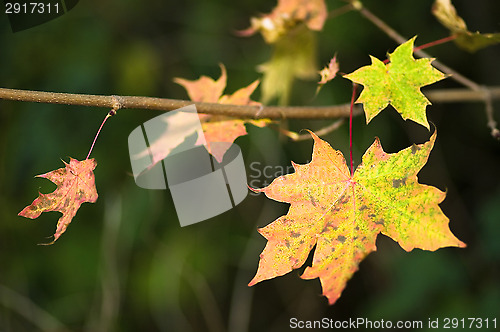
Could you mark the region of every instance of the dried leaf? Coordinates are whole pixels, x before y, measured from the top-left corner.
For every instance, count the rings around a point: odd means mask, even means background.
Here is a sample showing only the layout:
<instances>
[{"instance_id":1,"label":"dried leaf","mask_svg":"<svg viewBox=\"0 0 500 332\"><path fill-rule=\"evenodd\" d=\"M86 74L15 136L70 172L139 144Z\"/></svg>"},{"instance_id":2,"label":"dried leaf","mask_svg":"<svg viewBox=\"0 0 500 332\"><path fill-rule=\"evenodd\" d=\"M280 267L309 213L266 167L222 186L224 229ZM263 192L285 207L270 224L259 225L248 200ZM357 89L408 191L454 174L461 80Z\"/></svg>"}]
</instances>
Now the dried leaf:
<instances>
[{"instance_id":1,"label":"dried leaf","mask_svg":"<svg viewBox=\"0 0 500 332\"><path fill-rule=\"evenodd\" d=\"M240 31L240 35L247 36L252 35L260 31L264 39L268 43L275 43L282 37L299 24L304 23L308 29L315 31L321 31L327 16L327 9L324 0L278 0L278 4L270 14L264 15L258 18L255 17L251 18L251 27L243 31Z\"/></svg>"},{"instance_id":2,"label":"dried leaf","mask_svg":"<svg viewBox=\"0 0 500 332\"><path fill-rule=\"evenodd\" d=\"M452 4L450 0L436 0L433 5L432 12L441 23L447 28L453 32L464 31L468 29L465 22L457 13L455 8Z\"/></svg>"},{"instance_id":3,"label":"dried leaf","mask_svg":"<svg viewBox=\"0 0 500 332\"><path fill-rule=\"evenodd\" d=\"M69 164L64 162L65 167L37 176L48 179L57 185L57 189L51 193L47 194L39 193L39 196L34 200L32 204L24 208L18 215L28 218L34 219L40 216L42 212L58 211L63 214L58 221L56 231L54 235L54 240L47 244L53 244L65 231L80 207L82 203L87 202L93 203L97 200L98 196L95 185L94 175L93 171L97 165L95 159L88 159L81 161L71 158Z\"/></svg>"},{"instance_id":4,"label":"dried leaf","mask_svg":"<svg viewBox=\"0 0 500 332\"><path fill-rule=\"evenodd\" d=\"M439 22L449 29L451 33L457 37L455 41L458 46L470 52L474 52L482 48L499 43L500 43L500 33L488 33L484 34L477 31L473 32L469 31L464 20L458 15L455 8L451 2L451 0L436 0L432 8L432 12Z\"/></svg>"},{"instance_id":5,"label":"dried leaf","mask_svg":"<svg viewBox=\"0 0 500 332\"><path fill-rule=\"evenodd\" d=\"M336 59L336 54L330 61L328 65L323 68L319 73L321 77L321 80L317 83L320 84L325 84L331 80L335 78L339 70L339 64Z\"/></svg>"}]
</instances>

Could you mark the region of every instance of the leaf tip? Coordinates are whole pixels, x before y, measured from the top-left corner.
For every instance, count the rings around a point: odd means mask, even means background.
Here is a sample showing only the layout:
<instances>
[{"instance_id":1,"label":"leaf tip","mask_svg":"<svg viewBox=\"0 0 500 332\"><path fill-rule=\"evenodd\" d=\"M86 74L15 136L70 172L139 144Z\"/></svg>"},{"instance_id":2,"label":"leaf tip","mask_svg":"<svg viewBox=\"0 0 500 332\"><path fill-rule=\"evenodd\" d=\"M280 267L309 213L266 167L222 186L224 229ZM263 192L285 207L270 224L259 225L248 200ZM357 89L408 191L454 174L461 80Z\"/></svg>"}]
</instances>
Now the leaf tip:
<instances>
[{"instance_id":1,"label":"leaf tip","mask_svg":"<svg viewBox=\"0 0 500 332\"><path fill-rule=\"evenodd\" d=\"M248 284L248 287L251 287L262 281L268 279L273 278L276 276L267 277L262 273L260 263L256 274L253 278Z\"/></svg>"},{"instance_id":2,"label":"leaf tip","mask_svg":"<svg viewBox=\"0 0 500 332\"><path fill-rule=\"evenodd\" d=\"M53 240L53 241L46 243L39 243L36 245L41 246L50 246L54 244L56 240Z\"/></svg>"},{"instance_id":3,"label":"leaf tip","mask_svg":"<svg viewBox=\"0 0 500 332\"><path fill-rule=\"evenodd\" d=\"M304 129L311 134L312 137L315 141L320 138L312 131L308 129Z\"/></svg>"},{"instance_id":4,"label":"leaf tip","mask_svg":"<svg viewBox=\"0 0 500 332\"><path fill-rule=\"evenodd\" d=\"M248 189L252 191L252 192L259 193L263 192L265 188L253 188L247 185Z\"/></svg>"},{"instance_id":5,"label":"leaf tip","mask_svg":"<svg viewBox=\"0 0 500 332\"><path fill-rule=\"evenodd\" d=\"M252 287L253 286L257 283L259 282L254 279L256 278L252 279L248 284L248 287Z\"/></svg>"},{"instance_id":6,"label":"leaf tip","mask_svg":"<svg viewBox=\"0 0 500 332\"><path fill-rule=\"evenodd\" d=\"M57 241L58 237L56 237L54 235L46 237L47 239L54 238L52 241L45 243L39 243L36 245L41 246L48 246L52 245Z\"/></svg>"},{"instance_id":7,"label":"leaf tip","mask_svg":"<svg viewBox=\"0 0 500 332\"><path fill-rule=\"evenodd\" d=\"M431 129L428 121L426 120L428 119L422 119L422 120L417 122L416 120L415 122L423 126L429 131L431 131Z\"/></svg>"},{"instance_id":8,"label":"leaf tip","mask_svg":"<svg viewBox=\"0 0 500 332\"><path fill-rule=\"evenodd\" d=\"M437 129L435 125L431 121L432 126L434 130L434 131L431 136L429 140L429 143L430 141L433 146L437 138Z\"/></svg>"}]
</instances>

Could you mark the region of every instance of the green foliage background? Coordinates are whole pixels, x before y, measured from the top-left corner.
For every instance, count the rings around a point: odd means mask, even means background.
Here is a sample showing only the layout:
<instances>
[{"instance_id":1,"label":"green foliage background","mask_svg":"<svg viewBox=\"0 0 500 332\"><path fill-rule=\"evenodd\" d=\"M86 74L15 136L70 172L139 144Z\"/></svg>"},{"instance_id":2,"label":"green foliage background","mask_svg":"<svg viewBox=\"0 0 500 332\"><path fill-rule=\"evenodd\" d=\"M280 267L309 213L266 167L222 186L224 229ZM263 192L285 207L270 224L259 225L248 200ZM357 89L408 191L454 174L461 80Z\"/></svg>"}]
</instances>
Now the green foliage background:
<instances>
[{"instance_id":1,"label":"green foliage background","mask_svg":"<svg viewBox=\"0 0 500 332\"><path fill-rule=\"evenodd\" d=\"M84 158L107 109L0 101L0 331L288 331L289 319L312 320L328 317L336 320L363 317L373 320L423 320L440 317L465 317L500 318L500 144L490 137L481 103L438 104L428 107L428 116L438 129L438 141L427 166L420 172L420 181L447 190L448 195L442 207L456 236L468 244L467 249L441 249L434 253L415 250L408 254L387 237L378 241L378 251L364 260L338 302L331 308L321 294L319 281L302 281L299 270L248 289L246 285L254 274L265 240L255 231L286 212L287 206L259 196L250 196L236 208L214 219L180 229L169 192L138 189L132 178L126 138L135 127L159 113L153 111L122 110L105 125L92 155L99 163L95 172L99 198L96 204L84 204L63 237L52 247L35 246L54 232L59 213L45 213L34 222L16 215L36 197L38 189L46 194L56 187L48 181L32 177L63 166L60 159ZM274 1L120 1L82 1L69 13L46 24L21 32L11 33L6 16L0 13L0 87L76 93L155 96L171 98L188 98L182 88L171 81L173 77L197 78L202 74L218 78L220 62L228 68L228 92L232 92L260 77L254 68L269 59L271 52L260 36L238 38L233 31L248 27L250 16L271 11ZM336 51L343 72L349 72L369 63L368 53L381 59L397 45L354 11L329 21L319 36L318 64L325 65ZM310 161L312 141L293 143L281 138L274 129L248 127L250 135L237 140L245 155L250 184L261 187L267 183L254 171L270 165L275 176L292 161L303 163ZM395 152L413 143L426 141L430 134L421 126L404 121L390 107L366 126L362 116L354 120L354 154L356 164L375 136L379 136L386 151ZM430 14L431 1L365 0L365 5L405 36L419 35L417 45L444 37L448 33ZM428 50L432 55L483 85L500 85L499 45L471 55L448 43ZM455 0L455 5L472 30L491 32L500 30L500 3L493 0ZM299 81L293 86L292 105L348 103L352 89L348 81L336 78L314 100L315 82ZM324 138L348 156L348 128L344 126ZM290 129L319 129L330 121L289 121ZM454 81L448 79L430 88L459 87ZM343 6L344 2L327 0L328 9ZM496 103L497 121L500 117L500 104Z\"/></svg>"}]
</instances>

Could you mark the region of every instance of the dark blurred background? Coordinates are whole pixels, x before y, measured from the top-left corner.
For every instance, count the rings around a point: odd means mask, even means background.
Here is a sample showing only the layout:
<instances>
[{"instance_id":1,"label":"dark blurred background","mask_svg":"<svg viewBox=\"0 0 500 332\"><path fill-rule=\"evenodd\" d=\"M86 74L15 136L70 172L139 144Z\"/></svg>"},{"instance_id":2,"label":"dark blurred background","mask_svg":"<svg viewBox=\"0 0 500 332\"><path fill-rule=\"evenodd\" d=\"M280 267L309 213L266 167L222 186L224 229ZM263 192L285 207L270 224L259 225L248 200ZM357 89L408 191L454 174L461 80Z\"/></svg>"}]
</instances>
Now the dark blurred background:
<instances>
[{"instance_id":1,"label":"dark blurred background","mask_svg":"<svg viewBox=\"0 0 500 332\"><path fill-rule=\"evenodd\" d=\"M469 246L465 249L447 248L432 252L417 250L407 253L392 240L381 235L377 242L378 250L366 257L336 304L330 307L322 296L319 280L307 281L298 278L303 268L248 289L266 241L256 231L287 211L288 205L250 194L238 207L208 221L180 228L169 191L147 191L136 186L132 177L127 144L128 134L143 122L159 114L155 111L121 110L105 124L92 155L98 163L95 173L99 200L94 204L83 204L65 234L53 247L36 246L54 232L59 213L44 213L35 221L16 216L40 192L47 193L56 188L50 181L32 177L63 166L61 159L84 159L107 109L0 101L0 331L287 331L292 316L300 320L366 318L372 320L422 320L425 327L429 318L480 318L500 321L500 143L491 138L482 103L434 104L427 109L429 119L438 129L438 140L427 165L419 174L420 182L433 185L448 192L441 206L455 235ZM260 77L255 68L270 58L272 48L258 35L242 39L233 32L248 27L251 16L271 11L275 1L99 1L83 0L67 14L40 26L12 34L6 15L0 14L0 87L89 94L139 95L187 99L184 89L171 81L175 77L197 79L201 74L217 78L220 74L219 63L224 63L228 71L228 94ZM382 59L398 45L354 11L329 20L318 37L318 70L337 52L341 71L347 73L369 63L369 54ZM243 151L246 165L255 169L271 166L276 175L293 160L298 163L310 162L313 141L292 142L279 136L275 127L261 129L247 125L249 135L235 140ZM448 33L429 12L433 1L366 0L363 4L407 38L417 35L417 46L445 37ZM387 152L395 152L428 139L429 134L423 127L403 120L389 107L367 126L363 116L354 119L354 156L356 164L377 135ZM430 54L481 85L500 85L500 45L469 54L450 43L428 49ZM295 81L291 105L325 105L349 102L352 87L348 81L337 77L314 98L315 81ZM472 31L500 32L500 4L497 0L453 1ZM348 126L323 137L348 157L349 143ZM289 121L290 130L319 129L332 121ZM269 181L250 168L246 170L252 185L263 186ZM461 87L455 81L447 79L424 89ZM327 0L329 10L341 7L345 2ZM500 121L500 104L496 102L496 119Z\"/></svg>"}]
</instances>

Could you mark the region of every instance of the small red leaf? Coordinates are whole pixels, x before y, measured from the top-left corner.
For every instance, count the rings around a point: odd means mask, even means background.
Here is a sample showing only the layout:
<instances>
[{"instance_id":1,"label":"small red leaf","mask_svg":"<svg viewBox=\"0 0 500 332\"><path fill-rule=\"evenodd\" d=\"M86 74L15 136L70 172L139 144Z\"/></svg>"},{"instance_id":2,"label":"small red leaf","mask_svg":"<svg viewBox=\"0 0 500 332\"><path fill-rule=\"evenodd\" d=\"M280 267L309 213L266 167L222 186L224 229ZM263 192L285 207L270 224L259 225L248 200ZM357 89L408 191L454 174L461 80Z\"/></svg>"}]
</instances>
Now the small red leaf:
<instances>
[{"instance_id":1,"label":"small red leaf","mask_svg":"<svg viewBox=\"0 0 500 332\"><path fill-rule=\"evenodd\" d=\"M48 194L39 193L39 196L34 200L32 204L24 208L18 215L28 218L34 219L40 216L42 212L58 211L63 214L58 221L56 230L53 241L46 244L52 244L63 234L77 212L82 203L87 202L93 203L97 200L98 196L95 185L95 181L93 171L97 165L95 159L88 159L81 161L70 158L70 164L64 163L65 167L37 176L48 179L58 186L56 190Z\"/></svg>"},{"instance_id":2,"label":"small red leaf","mask_svg":"<svg viewBox=\"0 0 500 332\"><path fill-rule=\"evenodd\" d=\"M320 84L325 84L331 80L335 78L339 70L339 65L335 55L330 61L328 65L323 68L319 73L321 77L321 80L317 83Z\"/></svg>"}]
</instances>

